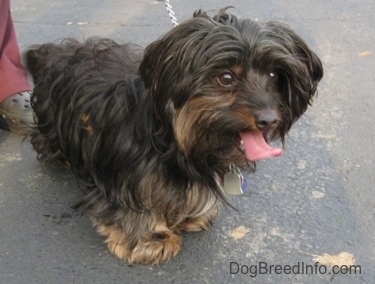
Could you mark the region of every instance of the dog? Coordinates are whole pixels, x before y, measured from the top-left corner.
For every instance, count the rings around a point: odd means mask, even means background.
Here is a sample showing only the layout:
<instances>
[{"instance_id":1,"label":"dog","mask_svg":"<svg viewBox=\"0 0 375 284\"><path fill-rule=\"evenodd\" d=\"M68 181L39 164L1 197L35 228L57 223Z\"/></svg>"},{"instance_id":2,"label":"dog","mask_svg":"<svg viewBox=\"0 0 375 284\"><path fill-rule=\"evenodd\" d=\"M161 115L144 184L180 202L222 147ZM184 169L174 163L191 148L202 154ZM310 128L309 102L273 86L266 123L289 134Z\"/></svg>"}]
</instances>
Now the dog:
<instances>
[{"instance_id":1,"label":"dog","mask_svg":"<svg viewBox=\"0 0 375 284\"><path fill-rule=\"evenodd\" d=\"M119 258L128 262L155 265L169 261L181 249L181 232L195 232L207 229L218 212L219 204L230 204L223 187L227 173L234 170L254 170L256 161L281 155L282 149L269 146L269 141L280 139L284 145L285 137L294 122L306 111L316 94L317 86L323 75L322 63L318 57L288 25L274 21L263 22L239 17L229 13L225 7L212 17L199 9L193 16L144 48L134 44L119 44L109 39L91 38L82 43L73 39L66 39L58 43L48 43L30 47L25 54L26 65L35 83L32 102L37 124L30 138L40 160L51 163L57 162L67 164L87 193L78 206L89 216L98 233L104 237L110 251Z\"/></svg>"}]
</instances>

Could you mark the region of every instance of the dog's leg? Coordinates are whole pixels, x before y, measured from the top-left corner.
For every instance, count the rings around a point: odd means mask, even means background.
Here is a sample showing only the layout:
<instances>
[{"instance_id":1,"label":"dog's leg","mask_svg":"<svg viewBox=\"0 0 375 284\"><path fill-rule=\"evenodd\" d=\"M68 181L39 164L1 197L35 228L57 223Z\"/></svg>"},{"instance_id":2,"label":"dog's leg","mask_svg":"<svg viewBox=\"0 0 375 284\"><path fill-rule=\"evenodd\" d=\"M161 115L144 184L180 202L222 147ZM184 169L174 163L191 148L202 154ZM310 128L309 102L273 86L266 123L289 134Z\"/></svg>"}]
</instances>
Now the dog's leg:
<instances>
[{"instance_id":1,"label":"dog's leg","mask_svg":"<svg viewBox=\"0 0 375 284\"><path fill-rule=\"evenodd\" d=\"M212 220L216 217L218 210L218 204L215 204L215 205L205 212L200 214L201 215L194 216L190 216L184 219L181 223L177 225L176 230L177 231L193 232L197 232L202 230L206 230L211 226L212 222Z\"/></svg>"},{"instance_id":2,"label":"dog's leg","mask_svg":"<svg viewBox=\"0 0 375 284\"><path fill-rule=\"evenodd\" d=\"M177 254L180 249L182 238L166 227L165 222L157 224L157 225L153 232L143 235L136 246L133 250L131 255L130 262L143 263L158 264L162 263L167 262L173 257Z\"/></svg>"},{"instance_id":3,"label":"dog's leg","mask_svg":"<svg viewBox=\"0 0 375 284\"><path fill-rule=\"evenodd\" d=\"M133 263L150 264L155 265L167 262L178 253L180 249L182 238L167 227L165 221L161 220L152 221L150 218L145 218L148 220L137 220L140 222L131 229L132 233L127 233L127 229L114 225L103 225L97 220L94 221L94 225L96 226L98 233L106 237L106 242L110 251L120 259L125 260L129 263ZM147 224L151 228L146 228L143 224Z\"/></svg>"},{"instance_id":4,"label":"dog's leg","mask_svg":"<svg viewBox=\"0 0 375 284\"><path fill-rule=\"evenodd\" d=\"M168 220L169 227L176 231L195 232L208 229L211 225L213 220L216 216L218 212L218 208L219 204L217 197L212 194L209 190L205 190L201 188L196 187L189 191L186 201L185 205L176 215L180 217L174 220L172 219Z\"/></svg>"}]
</instances>

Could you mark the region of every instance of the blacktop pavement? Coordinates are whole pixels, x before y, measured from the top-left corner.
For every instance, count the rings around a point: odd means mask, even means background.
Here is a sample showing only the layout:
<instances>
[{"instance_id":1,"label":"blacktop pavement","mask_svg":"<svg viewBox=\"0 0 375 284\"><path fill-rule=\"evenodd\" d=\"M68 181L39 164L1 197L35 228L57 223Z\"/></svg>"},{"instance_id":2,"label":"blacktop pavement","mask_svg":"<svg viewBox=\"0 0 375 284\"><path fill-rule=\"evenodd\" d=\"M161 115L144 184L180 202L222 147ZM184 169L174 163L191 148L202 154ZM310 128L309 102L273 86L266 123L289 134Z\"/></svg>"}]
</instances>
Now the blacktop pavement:
<instances>
[{"instance_id":1,"label":"blacktop pavement","mask_svg":"<svg viewBox=\"0 0 375 284\"><path fill-rule=\"evenodd\" d=\"M375 199L373 194L375 181L375 2L371 0L264 0L260 1L234 0L187 1L171 0L178 21L189 18L196 9L216 10L227 5L235 6L233 12L243 17L282 21L291 25L319 55L324 64L325 76L319 87L319 94L313 105L296 124L286 141L285 154L280 158L259 163L257 172L249 177L249 187L245 194L231 199L238 211L223 207L211 229L205 232L184 235L182 250L169 264L153 267L138 265L129 266L111 255L87 218L70 207L83 196L69 171L44 166L38 162L29 142L14 134L0 129L0 283L341 283L375 283ZM134 42L144 46L160 36L172 27L163 2L148 0L47 0L11 0L12 11L21 50L32 44L68 37L83 39L93 35L107 37L124 42ZM356 265L356 269L332 271L333 264Z\"/></svg>"}]
</instances>

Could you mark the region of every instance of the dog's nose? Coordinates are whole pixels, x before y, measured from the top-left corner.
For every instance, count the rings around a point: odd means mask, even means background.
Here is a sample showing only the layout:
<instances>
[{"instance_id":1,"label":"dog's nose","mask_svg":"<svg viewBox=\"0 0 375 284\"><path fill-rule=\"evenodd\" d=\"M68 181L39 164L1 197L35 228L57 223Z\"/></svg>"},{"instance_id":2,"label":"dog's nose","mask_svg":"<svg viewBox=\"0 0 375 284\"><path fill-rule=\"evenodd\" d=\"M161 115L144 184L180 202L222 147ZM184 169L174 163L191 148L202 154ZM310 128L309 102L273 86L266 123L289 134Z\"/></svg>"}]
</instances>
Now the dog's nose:
<instances>
[{"instance_id":1,"label":"dog's nose","mask_svg":"<svg viewBox=\"0 0 375 284\"><path fill-rule=\"evenodd\" d=\"M255 116L255 122L257 127L261 130L265 130L270 128L276 125L278 120L278 118L274 112L269 110L268 110L260 112L258 115Z\"/></svg>"}]
</instances>

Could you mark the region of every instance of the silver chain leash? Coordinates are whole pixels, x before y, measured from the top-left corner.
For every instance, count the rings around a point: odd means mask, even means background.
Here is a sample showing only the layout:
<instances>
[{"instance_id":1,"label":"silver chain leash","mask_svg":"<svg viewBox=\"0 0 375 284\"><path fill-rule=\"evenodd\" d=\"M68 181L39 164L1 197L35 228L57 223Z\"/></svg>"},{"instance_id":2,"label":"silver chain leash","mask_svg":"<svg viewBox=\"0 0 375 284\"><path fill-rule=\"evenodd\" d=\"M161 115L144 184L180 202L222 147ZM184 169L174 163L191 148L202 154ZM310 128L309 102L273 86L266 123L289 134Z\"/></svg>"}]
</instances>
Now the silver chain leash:
<instances>
[{"instance_id":1,"label":"silver chain leash","mask_svg":"<svg viewBox=\"0 0 375 284\"><path fill-rule=\"evenodd\" d=\"M177 26L178 25L177 18L176 19L175 14L169 0L164 0L165 6L170 18L173 25L173 26Z\"/></svg>"}]
</instances>

